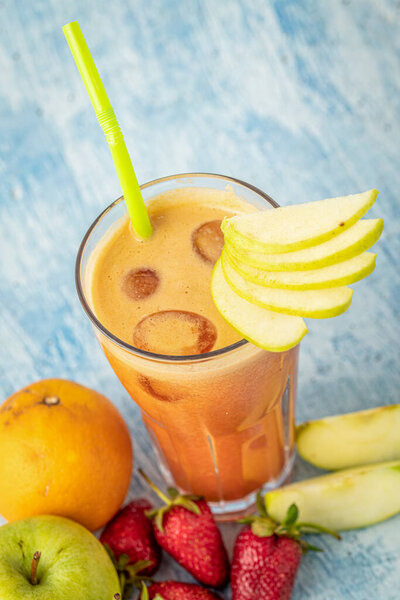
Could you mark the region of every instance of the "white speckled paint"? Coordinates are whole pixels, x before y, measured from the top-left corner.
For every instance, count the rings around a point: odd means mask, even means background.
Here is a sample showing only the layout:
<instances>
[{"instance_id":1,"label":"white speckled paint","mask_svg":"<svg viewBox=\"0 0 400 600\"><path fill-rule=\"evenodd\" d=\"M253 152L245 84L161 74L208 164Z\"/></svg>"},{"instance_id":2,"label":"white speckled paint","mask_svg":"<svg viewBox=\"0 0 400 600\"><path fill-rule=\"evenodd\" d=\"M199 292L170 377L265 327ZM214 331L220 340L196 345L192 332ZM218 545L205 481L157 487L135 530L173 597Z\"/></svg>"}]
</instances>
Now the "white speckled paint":
<instances>
[{"instance_id":1,"label":"white speckled paint","mask_svg":"<svg viewBox=\"0 0 400 600\"><path fill-rule=\"evenodd\" d=\"M382 192L370 215L385 217L386 229L378 247L377 271L366 281L356 284L352 308L343 316L322 322L309 321L310 332L302 344L298 420L399 401L400 375L399 271L400 223L398 192L400 185L400 9L399 0L274 0L184 0L97 0L34 0L1 0L0 5L0 174L1 315L0 324L0 377L1 399L35 379L52 376L68 377L106 393L118 406L131 426L137 460L156 480L160 477L137 409L117 380L97 344L75 294L73 275L76 248L92 219L120 192L107 147L60 29L67 21L79 19L123 129L140 182L176 172L211 171L236 176L261 187L282 204L356 192L376 186ZM305 556L296 584L293 600L364 600L372 595L380 600L394 600L400 597L400 521L400 516L368 530L345 533L342 543L321 538L325 553ZM159 577L191 578L166 558ZM296 478L308 477L317 471L298 460ZM144 487L135 475L129 495L144 493ZM233 538L236 526L223 526L228 540Z\"/></svg>"}]
</instances>

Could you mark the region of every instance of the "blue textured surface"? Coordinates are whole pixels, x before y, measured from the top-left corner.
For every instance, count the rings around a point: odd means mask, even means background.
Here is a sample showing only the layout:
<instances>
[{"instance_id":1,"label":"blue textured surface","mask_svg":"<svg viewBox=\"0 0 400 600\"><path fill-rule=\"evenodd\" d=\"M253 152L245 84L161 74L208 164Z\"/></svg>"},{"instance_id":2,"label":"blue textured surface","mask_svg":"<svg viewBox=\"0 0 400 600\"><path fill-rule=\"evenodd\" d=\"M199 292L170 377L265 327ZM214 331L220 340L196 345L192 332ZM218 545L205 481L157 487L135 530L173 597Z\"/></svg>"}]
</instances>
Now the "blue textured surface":
<instances>
[{"instance_id":1,"label":"blue textured surface","mask_svg":"<svg viewBox=\"0 0 400 600\"><path fill-rule=\"evenodd\" d=\"M382 192L370 216L384 216L386 228L378 247L377 270L369 279L356 285L352 309L337 319L310 323L310 333L302 343L298 420L399 401L400 375L399 271L400 239L399 189L400 185L400 2L393 0L336 1L192 0L118 0L25 1L3 0L0 4L0 120L0 239L1 255L0 294L0 399L36 379L54 376L70 378L103 391L120 407L133 433L137 460L155 479L159 477L137 409L114 376L93 335L76 296L73 279L75 255L82 236L95 216L120 192L108 150L60 29L67 21L79 19L124 132L140 182L168 174L189 171L211 171L239 177L264 189L282 204L356 192L376 186ZM399 516L378 526L345 534L342 542L320 540L327 552L305 558L296 583L294 600L363 600L372 596L384 600L400 598L400 520ZM190 578L167 559L160 575ZM299 479L316 472L299 461L295 473ZM134 476L130 495L144 491L141 483ZM227 539L232 538L236 526L224 526Z\"/></svg>"}]
</instances>

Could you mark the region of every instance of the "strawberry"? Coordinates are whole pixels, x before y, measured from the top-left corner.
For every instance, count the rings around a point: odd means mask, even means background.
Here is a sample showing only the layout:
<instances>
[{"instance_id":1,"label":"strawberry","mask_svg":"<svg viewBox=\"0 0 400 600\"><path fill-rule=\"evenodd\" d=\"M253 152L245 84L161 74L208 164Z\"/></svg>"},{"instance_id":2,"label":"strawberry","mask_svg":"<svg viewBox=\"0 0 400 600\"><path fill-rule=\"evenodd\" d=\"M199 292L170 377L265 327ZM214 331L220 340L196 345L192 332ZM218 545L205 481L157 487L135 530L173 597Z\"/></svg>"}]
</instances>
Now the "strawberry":
<instances>
[{"instance_id":1,"label":"strawberry","mask_svg":"<svg viewBox=\"0 0 400 600\"><path fill-rule=\"evenodd\" d=\"M183 567L202 584L214 587L221 587L226 584L229 577L229 559L221 535L208 505L205 500L196 496L180 495L176 489L169 488L168 493L169 497L160 491L139 468L139 471L153 489L165 502L164 506L147 514L153 519L153 528L156 539L160 546L164 549Z\"/></svg>"},{"instance_id":2,"label":"strawberry","mask_svg":"<svg viewBox=\"0 0 400 600\"><path fill-rule=\"evenodd\" d=\"M148 589L148 596L146 597L145 592L142 592L141 600L148 600L147 598L160 600L222 600L221 596L218 594L194 584L174 581L166 581L162 582L154 582Z\"/></svg>"},{"instance_id":3,"label":"strawberry","mask_svg":"<svg viewBox=\"0 0 400 600\"><path fill-rule=\"evenodd\" d=\"M253 533L250 527L246 527L238 536L235 543L231 579L233 600L252 600L260 597L266 600L286 600L290 598L296 575L302 556L302 551L300 545L292 539L285 537L280 537L274 534L268 537L260 537Z\"/></svg>"},{"instance_id":4,"label":"strawberry","mask_svg":"<svg viewBox=\"0 0 400 600\"><path fill-rule=\"evenodd\" d=\"M235 542L231 574L232 600L289 600L291 596L297 571L301 561L303 553L309 550L321 550L300 539L301 533L305 531L316 531L328 533L339 539L338 534L324 528L308 523L297 523L298 509L294 504L289 508L285 521L281 524L276 523L268 516L260 495L258 501L260 516L252 516L246 517L239 522L248 524L239 534Z\"/></svg>"},{"instance_id":5,"label":"strawberry","mask_svg":"<svg viewBox=\"0 0 400 600\"><path fill-rule=\"evenodd\" d=\"M138 573L142 576L152 575L159 567L161 559L161 550L155 539L151 520L146 517L146 511L151 510L152 506L145 498L139 498L132 501L116 514L114 518L107 524L100 537L100 541L104 544L112 559L120 577L122 590L126 584L134 581Z\"/></svg>"}]
</instances>

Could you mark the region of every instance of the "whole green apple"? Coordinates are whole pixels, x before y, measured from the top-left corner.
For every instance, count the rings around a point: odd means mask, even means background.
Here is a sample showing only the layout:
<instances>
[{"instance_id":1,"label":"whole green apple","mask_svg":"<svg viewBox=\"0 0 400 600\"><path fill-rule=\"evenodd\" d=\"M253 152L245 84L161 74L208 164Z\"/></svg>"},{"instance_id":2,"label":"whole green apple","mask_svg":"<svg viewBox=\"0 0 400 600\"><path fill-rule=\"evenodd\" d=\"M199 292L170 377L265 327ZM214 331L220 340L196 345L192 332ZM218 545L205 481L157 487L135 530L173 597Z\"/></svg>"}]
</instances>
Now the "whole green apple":
<instances>
[{"instance_id":1,"label":"whole green apple","mask_svg":"<svg viewBox=\"0 0 400 600\"><path fill-rule=\"evenodd\" d=\"M68 519L55 516L37 516L6 524L0 527L0 598L10 600L113 600L115 594L120 593L120 585L116 571L106 551L99 541L84 527Z\"/></svg>"}]
</instances>

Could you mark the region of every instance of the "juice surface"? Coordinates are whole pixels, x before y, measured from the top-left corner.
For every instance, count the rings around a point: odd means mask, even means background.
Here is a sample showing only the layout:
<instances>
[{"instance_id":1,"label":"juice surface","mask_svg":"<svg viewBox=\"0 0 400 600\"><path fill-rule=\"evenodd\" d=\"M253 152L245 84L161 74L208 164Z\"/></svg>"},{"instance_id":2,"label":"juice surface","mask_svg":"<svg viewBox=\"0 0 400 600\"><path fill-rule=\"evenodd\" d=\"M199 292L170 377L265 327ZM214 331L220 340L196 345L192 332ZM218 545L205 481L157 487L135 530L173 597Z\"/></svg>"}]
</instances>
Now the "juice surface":
<instances>
[{"instance_id":1,"label":"juice surface","mask_svg":"<svg viewBox=\"0 0 400 600\"><path fill-rule=\"evenodd\" d=\"M210 279L214 261L222 248L223 238L218 226L223 217L254 209L237 198L232 192L204 189L186 188L163 194L150 201L148 209L154 232L150 240L138 241L135 237L127 217L97 248L91 276L90 295L95 314L108 330L126 343L148 350L166 354L196 354L230 345L240 339L239 335L224 321L214 306L210 291ZM205 317L209 324L195 322L191 315L167 314L153 323L152 338L144 341L141 330L133 334L139 322L147 316L161 311L182 311ZM191 329L203 328L199 335L208 338L201 344Z\"/></svg>"}]
</instances>

